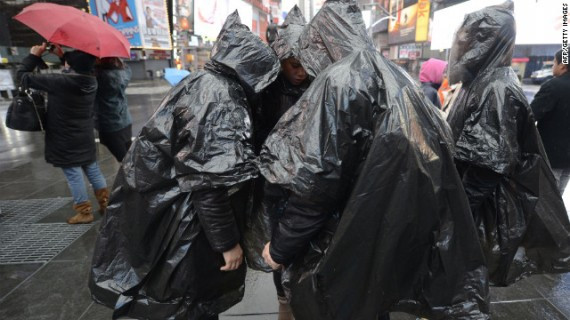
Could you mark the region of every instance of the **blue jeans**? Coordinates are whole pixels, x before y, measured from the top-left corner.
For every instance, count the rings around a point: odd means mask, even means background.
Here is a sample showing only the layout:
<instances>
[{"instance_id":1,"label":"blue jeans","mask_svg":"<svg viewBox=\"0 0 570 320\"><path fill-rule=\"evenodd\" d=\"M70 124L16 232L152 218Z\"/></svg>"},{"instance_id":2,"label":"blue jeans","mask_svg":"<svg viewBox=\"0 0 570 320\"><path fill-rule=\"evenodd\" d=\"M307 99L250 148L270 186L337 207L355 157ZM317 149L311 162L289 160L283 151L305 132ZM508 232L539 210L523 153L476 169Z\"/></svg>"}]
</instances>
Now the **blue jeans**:
<instances>
[{"instance_id":1,"label":"blue jeans","mask_svg":"<svg viewBox=\"0 0 570 320\"><path fill-rule=\"evenodd\" d=\"M62 168L65 175L73 197L74 204L79 204L88 201L89 199L83 176L83 171L87 175L88 179L94 190L102 189L107 187L106 181L100 170L96 161L90 164L80 167L74 167Z\"/></svg>"}]
</instances>

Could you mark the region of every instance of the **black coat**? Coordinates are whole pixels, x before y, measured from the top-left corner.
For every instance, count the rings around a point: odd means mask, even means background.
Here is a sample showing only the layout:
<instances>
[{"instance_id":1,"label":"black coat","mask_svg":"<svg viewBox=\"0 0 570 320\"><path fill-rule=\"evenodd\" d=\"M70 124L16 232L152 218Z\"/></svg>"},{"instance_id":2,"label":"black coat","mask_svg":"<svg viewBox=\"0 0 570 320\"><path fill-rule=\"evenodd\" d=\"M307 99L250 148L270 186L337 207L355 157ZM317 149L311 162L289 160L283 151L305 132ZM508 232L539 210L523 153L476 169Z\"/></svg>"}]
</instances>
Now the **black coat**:
<instances>
[{"instance_id":1,"label":"black coat","mask_svg":"<svg viewBox=\"0 0 570 320\"><path fill-rule=\"evenodd\" d=\"M437 89L440 85L430 83L428 82L422 82L421 85L422 90L427 99L433 103L438 109L441 109L441 105Z\"/></svg>"},{"instance_id":2,"label":"black coat","mask_svg":"<svg viewBox=\"0 0 570 320\"><path fill-rule=\"evenodd\" d=\"M293 106L305 91L309 84L308 77L305 82L297 86L292 85L281 72L276 80L261 93L255 107L255 142L258 150L282 115L292 106Z\"/></svg>"},{"instance_id":3,"label":"black coat","mask_svg":"<svg viewBox=\"0 0 570 320\"><path fill-rule=\"evenodd\" d=\"M558 77L554 78L542 85L535 97L531 105L535 118L538 122L538 129L542 139L546 153L553 168L566 168L570 167L570 72Z\"/></svg>"},{"instance_id":4,"label":"black coat","mask_svg":"<svg viewBox=\"0 0 570 320\"><path fill-rule=\"evenodd\" d=\"M86 165L96 161L96 151L94 133L93 109L97 88L97 81L94 76L84 75L74 73L64 74L34 74L33 70L44 61L40 58L31 54L23 60L17 71L17 78L21 80L22 87L37 89L47 92L48 96L45 142L45 160L57 167L73 167Z\"/></svg>"}]
</instances>

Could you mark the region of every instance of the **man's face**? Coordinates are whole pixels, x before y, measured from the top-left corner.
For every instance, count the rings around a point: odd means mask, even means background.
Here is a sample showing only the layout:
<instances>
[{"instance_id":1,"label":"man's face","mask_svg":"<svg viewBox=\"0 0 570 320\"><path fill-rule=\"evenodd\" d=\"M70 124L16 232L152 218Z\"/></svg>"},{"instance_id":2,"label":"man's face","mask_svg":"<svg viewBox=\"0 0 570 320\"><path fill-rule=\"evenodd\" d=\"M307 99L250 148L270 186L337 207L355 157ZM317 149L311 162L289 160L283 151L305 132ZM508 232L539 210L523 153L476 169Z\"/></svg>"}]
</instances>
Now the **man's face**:
<instances>
[{"instance_id":1,"label":"man's face","mask_svg":"<svg viewBox=\"0 0 570 320\"><path fill-rule=\"evenodd\" d=\"M568 65L560 63L558 63L557 59L554 59L553 71L553 75L556 77L559 77L566 73L568 70Z\"/></svg>"},{"instance_id":2,"label":"man's face","mask_svg":"<svg viewBox=\"0 0 570 320\"><path fill-rule=\"evenodd\" d=\"M285 60L281 61L282 70L286 78L291 84L295 85L299 85L304 82L307 77L307 73L299 61L292 57Z\"/></svg>"}]
</instances>

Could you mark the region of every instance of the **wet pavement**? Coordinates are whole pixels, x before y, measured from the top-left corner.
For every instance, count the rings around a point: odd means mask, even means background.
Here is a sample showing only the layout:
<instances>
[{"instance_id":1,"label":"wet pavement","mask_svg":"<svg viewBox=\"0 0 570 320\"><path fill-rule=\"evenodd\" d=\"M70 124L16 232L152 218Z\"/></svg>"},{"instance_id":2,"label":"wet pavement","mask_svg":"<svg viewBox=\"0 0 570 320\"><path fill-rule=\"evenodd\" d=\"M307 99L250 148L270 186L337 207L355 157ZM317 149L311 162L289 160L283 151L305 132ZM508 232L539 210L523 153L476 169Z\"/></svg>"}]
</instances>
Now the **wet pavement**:
<instances>
[{"instance_id":1,"label":"wet pavement","mask_svg":"<svg viewBox=\"0 0 570 320\"><path fill-rule=\"evenodd\" d=\"M0 100L0 208L2 212L0 216L0 319L44 320L59 319L97 320L111 318L112 311L92 302L87 285L89 266L99 224L98 220L87 226L69 226L65 224L66 218L72 215L71 196L61 170L46 163L43 158L43 133L30 133L14 131L6 128L4 122L8 102ZM492 319L512 319L523 320L546 319L551 320L570 319L570 274L533 276L507 288L492 288ZM253 271L248 274L245 299L222 315L221 319L251 320L278 319L278 305L271 275ZM133 132L137 133L153 113L169 87L165 82L159 81L133 82L128 89L129 107L133 117ZM98 161L109 185L112 184L119 165L104 146L98 146ZM393 313L392 320L412 320L416 317L401 313Z\"/></svg>"}]
</instances>

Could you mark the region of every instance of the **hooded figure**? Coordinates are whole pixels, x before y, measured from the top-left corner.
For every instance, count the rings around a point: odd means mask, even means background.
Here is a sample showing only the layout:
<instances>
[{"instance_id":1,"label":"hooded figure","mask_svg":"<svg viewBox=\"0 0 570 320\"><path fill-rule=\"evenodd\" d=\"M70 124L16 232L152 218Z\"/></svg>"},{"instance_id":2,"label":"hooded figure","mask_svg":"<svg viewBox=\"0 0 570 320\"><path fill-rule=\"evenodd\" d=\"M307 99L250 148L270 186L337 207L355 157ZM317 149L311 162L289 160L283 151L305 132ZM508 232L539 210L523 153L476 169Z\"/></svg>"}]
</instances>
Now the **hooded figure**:
<instances>
[{"instance_id":1,"label":"hooded figure","mask_svg":"<svg viewBox=\"0 0 570 320\"><path fill-rule=\"evenodd\" d=\"M210 319L240 301L243 295L246 268L243 263L236 271L219 271L225 263L221 253L239 244L242 230L239 222L244 214L249 191L246 182L257 176L252 143L252 129L246 91L258 92L274 80L279 70L278 60L272 50L242 24L236 11L229 16L212 50L211 59L203 72L194 73L182 81L167 94L156 112L142 130L125 157L116 179L107 213L102 222L94 254L89 286L94 300L115 309L114 318L124 316L149 319Z\"/></svg>"},{"instance_id":2,"label":"hooded figure","mask_svg":"<svg viewBox=\"0 0 570 320\"><path fill-rule=\"evenodd\" d=\"M267 137L269 133L282 115L297 101L307 88L310 82L305 71L298 60L298 41L305 24L305 20L300 9L295 5L288 14L282 26L277 29L278 33L271 46L277 55L282 65L282 70L277 79L260 94L257 104L255 119L256 149L258 150Z\"/></svg>"},{"instance_id":3,"label":"hooded figure","mask_svg":"<svg viewBox=\"0 0 570 320\"><path fill-rule=\"evenodd\" d=\"M506 285L534 273L570 271L570 226L564 206L535 125L535 120L515 73L510 67L516 34L512 3L488 7L467 15L456 35L450 58L450 83L462 81L463 86L448 118L449 123L453 131L456 147L456 161L470 204L488 266L491 282L497 285Z\"/></svg>"},{"instance_id":4,"label":"hooded figure","mask_svg":"<svg viewBox=\"0 0 570 320\"><path fill-rule=\"evenodd\" d=\"M421 83L423 91L428 100L432 102L436 107L441 108L441 104L440 99L438 94L438 90L441 86L444 79L444 72L447 66L447 62L437 59L431 58L423 63L420 70L419 79Z\"/></svg>"},{"instance_id":5,"label":"hooded figure","mask_svg":"<svg viewBox=\"0 0 570 320\"><path fill-rule=\"evenodd\" d=\"M268 181L287 189L290 194L285 211L274 231L267 251L274 262L286 266L292 308L296 319L373 319L392 310L400 310L435 319L487 319L488 305L487 273L466 197L454 166L451 131L436 109L426 102L420 89L404 71L387 60L373 48L357 5L351 1L326 1L300 38L300 60L315 79L300 100L283 116L267 139L261 153L261 172Z\"/></svg>"}]
</instances>

